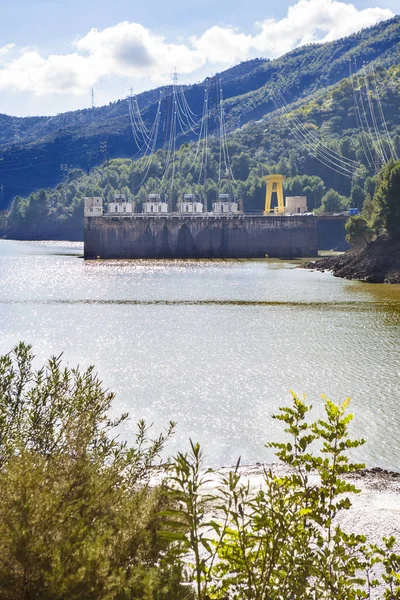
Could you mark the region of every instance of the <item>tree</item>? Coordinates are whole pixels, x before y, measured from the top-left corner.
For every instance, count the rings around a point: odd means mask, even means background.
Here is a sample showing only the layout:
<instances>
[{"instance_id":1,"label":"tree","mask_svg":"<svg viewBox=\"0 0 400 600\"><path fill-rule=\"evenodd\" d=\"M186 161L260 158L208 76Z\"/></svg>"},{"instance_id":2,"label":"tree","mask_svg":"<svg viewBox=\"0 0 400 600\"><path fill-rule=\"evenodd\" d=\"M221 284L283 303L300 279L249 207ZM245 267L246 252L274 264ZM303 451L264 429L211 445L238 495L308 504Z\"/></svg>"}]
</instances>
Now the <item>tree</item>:
<instances>
[{"instance_id":1,"label":"tree","mask_svg":"<svg viewBox=\"0 0 400 600\"><path fill-rule=\"evenodd\" d=\"M352 187L350 201L351 207L357 208L361 213L361 209L362 210L366 195L364 191L360 186L356 184Z\"/></svg>"},{"instance_id":2,"label":"tree","mask_svg":"<svg viewBox=\"0 0 400 600\"><path fill-rule=\"evenodd\" d=\"M346 199L333 189L331 189L323 196L320 207L319 212L325 213L326 212L330 213L335 212L341 212L347 208L346 203L347 205Z\"/></svg>"},{"instance_id":3,"label":"tree","mask_svg":"<svg viewBox=\"0 0 400 600\"><path fill-rule=\"evenodd\" d=\"M368 244L372 240L373 234L373 230L365 219L360 215L356 215L351 217L346 223L345 227L347 232L346 239L352 246L356 246L362 244Z\"/></svg>"},{"instance_id":4,"label":"tree","mask_svg":"<svg viewBox=\"0 0 400 600\"><path fill-rule=\"evenodd\" d=\"M19 196L16 196L13 201L10 210L8 214L7 223L7 227L12 230L17 229L24 226L25 222L25 213L27 201Z\"/></svg>"},{"instance_id":5,"label":"tree","mask_svg":"<svg viewBox=\"0 0 400 600\"><path fill-rule=\"evenodd\" d=\"M0 211L0 232L5 232L7 227L7 215L6 211Z\"/></svg>"},{"instance_id":6,"label":"tree","mask_svg":"<svg viewBox=\"0 0 400 600\"><path fill-rule=\"evenodd\" d=\"M211 209L212 203L217 199L218 193L218 187L216 183L211 179L207 179L204 186L207 204L207 209Z\"/></svg>"},{"instance_id":7,"label":"tree","mask_svg":"<svg viewBox=\"0 0 400 600\"><path fill-rule=\"evenodd\" d=\"M364 185L364 189L367 195L368 193L373 199L374 193L375 195L376 183L376 178L375 176L373 177L367 177L365 180Z\"/></svg>"},{"instance_id":8,"label":"tree","mask_svg":"<svg viewBox=\"0 0 400 600\"><path fill-rule=\"evenodd\" d=\"M390 160L382 169L379 173L377 179L377 186L374 198L374 206L373 223L377 233L386 232L390 239L400 240L400 161L396 161Z\"/></svg>"},{"instance_id":9,"label":"tree","mask_svg":"<svg viewBox=\"0 0 400 600\"><path fill-rule=\"evenodd\" d=\"M374 208L373 198L368 194L367 193L364 203L362 213L363 217L369 222L370 222L373 214Z\"/></svg>"},{"instance_id":10,"label":"tree","mask_svg":"<svg viewBox=\"0 0 400 600\"><path fill-rule=\"evenodd\" d=\"M25 214L26 225L28 229L35 229L41 226L41 225L48 215L48 199L47 194L45 190L40 190L38 193L30 195L28 203L26 207Z\"/></svg>"},{"instance_id":11,"label":"tree","mask_svg":"<svg viewBox=\"0 0 400 600\"><path fill-rule=\"evenodd\" d=\"M232 165L232 170L235 178L239 180L244 181L248 178L250 170L250 157L248 153L242 152L238 156L233 158Z\"/></svg>"},{"instance_id":12,"label":"tree","mask_svg":"<svg viewBox=\"0 0 400 600\"><path fill-rule=\"evenodd\" d=\"M22 343L0 358L0 594L1 600L202 600L236 598L240 600L327 598L334 600L372 598L365 593L366 576L371 590L381 584L382 599L400 599L400 559L395 538L384 539L384 546L368 544L365 536L343 530L338 515L351 507L351 495L359 491L346 475L359 471L365 465L354 463L347 454L365 442L349 438L349 398L339 405L325 398L325 416L309 423L308 414L312 407L294 394L292 405L281 409L275 418L282 422L289 439L268 445L287 469L280 472L264 471L262 487L253 488L236 468L220 474L204 468L200 445L191 442L190 453L179 453L171 463L163 464L160 455L175 425L171 422L166 432L152 439L144 422L139 421L134 445L118 440L118 428L128 415L111 419L109 415L113 394L105 390L92 369L84 370L63 368L60 357L52 357L40 370L34 370L32 348ZM167 474L162 486L149 485L154 472Z\"/></svg>"},{"instance_id":13,"label":"tree","mask_svg":"<svg viewBox=\"0 0 400 600\"><path fill-rule=\"evenodd\" d=\"M85 174L83 170L79 168L75 168L75 169L70 170L68 174L68 182L70 182L75 181L79 179L83 176L85 176Z\"/></svg>"},{"instance_id":14,"label":"tree","mask_svg":"<svg viewBox=\"0 0 400 600\"><path fill-rule=\"evenodd\" d=\"M400 599L400 555L396 550L396 538L383 539L384 546L368 545L365 536L342 529L338 515L351 507L351 496L359 491L346 476L361 469L363 465L352 462L347 452L362 445L365 441L349 438L349 425L353 417L348 411L349 399L338 405L325 397L325 416L309 424L308 414L312 407L293 393L293 405L281 409L275 418L282 422L289 439L284 442L266 444L276 450L276 457L289 468L278 475L269 469L264 469L262 486L255 489L241 476L239 459L235 468L222 475L204 468L201 447L191 441L189 453L179 453L174 461L170 481L170 489L178 508L165 514L170 522L166 534L175 546L175 556L187 556L189 581L194 585L196 600L222 599L253 600L311 599L348 600L372 598L370 591L379 584L383 587L380 597L389 600ZM385 570L383 575L374 574L377 565Z\"/></svg>"}]
</instances>

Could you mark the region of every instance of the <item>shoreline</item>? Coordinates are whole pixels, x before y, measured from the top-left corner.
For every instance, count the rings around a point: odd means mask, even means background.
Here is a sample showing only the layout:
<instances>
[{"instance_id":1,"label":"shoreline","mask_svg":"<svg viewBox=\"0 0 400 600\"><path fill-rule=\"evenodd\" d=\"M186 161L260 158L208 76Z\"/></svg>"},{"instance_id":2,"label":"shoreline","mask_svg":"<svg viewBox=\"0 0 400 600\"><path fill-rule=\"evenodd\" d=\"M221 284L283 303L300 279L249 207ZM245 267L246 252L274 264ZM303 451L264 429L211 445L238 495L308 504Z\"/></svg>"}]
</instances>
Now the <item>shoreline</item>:
<instances>
[{"instance_id":1,"label":"shoreline","mask_svg":"<svg viewBox=\"0 0 400 600\"><path fill-rule=\"evenodd\" d=\"M376 466L358 471L343 477L352 483L361 491L357 494L349 494L351 505L350 509L341 511L338 520L343 528L358 534L365 534L368 538L368 543L381 543L383 537L395 536L400 547L400 472L390 471ZM262 488L264 470L271 470L274 474L283 475L290 473L289 466L279 463L257 463L253 465L244 465L239 468L239 472L245 482L249 481L250 487L254 490ZM218 476L233 470L236 467L223 467L215 470L215 474L210 479L210 489L215 487ZM315 473L309 473L310 480L318 484L318 478Z\"/></svg>"},{"instance_id":2,"label":"shoreline","mask_svg":"<svg viewBox=\"0 0 400 600\"><path fill-rule=\"evenodd\" d=\"M400 242L382 239L378 239L363 246L354 248L339 255L326 257L304 263L303 268L324 272L329 271L336 277L352 280L357 280L369 283L379 283L400 284Z\"/></svg>"}]
</instances>

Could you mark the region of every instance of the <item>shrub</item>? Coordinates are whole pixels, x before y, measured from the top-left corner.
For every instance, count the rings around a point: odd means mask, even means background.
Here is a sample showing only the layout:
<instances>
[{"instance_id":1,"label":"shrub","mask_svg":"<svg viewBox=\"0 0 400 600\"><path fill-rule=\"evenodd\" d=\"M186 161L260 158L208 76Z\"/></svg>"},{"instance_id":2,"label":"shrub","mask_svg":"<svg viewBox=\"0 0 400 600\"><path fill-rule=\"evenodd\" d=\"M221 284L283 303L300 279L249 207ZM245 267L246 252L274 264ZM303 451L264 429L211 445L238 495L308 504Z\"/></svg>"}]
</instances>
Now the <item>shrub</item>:
<instances>
[{"instance_id":1,"label":"shrub","mask_svg":"<svg viewBox=\"0 0 400 600\"><path fill-rule=\"evenodd\" d=\"M364 218L360 215L354 215L347 221L345 227L347 232L346 239L352 246L365 245L371 242L374 233L373 229Z\"/></svg>"},{"instance_id":2,"label":"shrub","mask_svg":"<svg viewBox=\"0 0 400 600\"><path fill-rule=\"evenodd\" d=\"M348 400L339 405L325 399L325 418L308 424L306 417L311 407L294 394L292 407L285 408L275 417L283 422L290 441L267 445L276 449L277 457L288 467L287 474L281 476L265 469L262 488L254 490L240 475L239 467L220 478L210 470L202 471L202 453L198 444L191 443L190 453L176 456L170 484L171 493L180 508L164 513L171 523L165 534L175 549L176 554L189 562L189 580L195 583L197 600L217 599L264 600L309 600L313 599L346 600L372 597L372 591L380 585L386 599L400 599L400 554L395 554L395 539L384 540L383 547L368 545L365 536L343 531L337 521L338 513L351 507L350 495L359 491L345 476L362 468L362 464L352 463L347 454L348 450L360 446L365 441L349 439L348 427L353 415L347 414ZM380 580L372 573L378 563L385 566L385 573Z\"/></svg>"},{"instance_id":3,"label":"shrub","mask_svg":"<svg viewBox=\"0 0 400 600\"><path fill-rule=\"evenodd\" d=\"M173 431L172 422L165 433L151 440L145 422L139 422L134 446L118 441L116 428L127 419L127 414L112 421L107 414L114 396L105 390L92 369L82 372L78 369L62 368L60 358L52 357L45 366L37 371L33 369L33 355L30 347L20 343L9 355L0 357L0 597L5 600L28 598L46 600L156 598L160 600L191 598L191 590L181 585L182 573L181 564L168 565L163 558L168 544L159 534L159 512L170 506L170 499L161 487L150 487L149 482L154 466L159 464L160 454Z\"/></svg>"}]
</instances>

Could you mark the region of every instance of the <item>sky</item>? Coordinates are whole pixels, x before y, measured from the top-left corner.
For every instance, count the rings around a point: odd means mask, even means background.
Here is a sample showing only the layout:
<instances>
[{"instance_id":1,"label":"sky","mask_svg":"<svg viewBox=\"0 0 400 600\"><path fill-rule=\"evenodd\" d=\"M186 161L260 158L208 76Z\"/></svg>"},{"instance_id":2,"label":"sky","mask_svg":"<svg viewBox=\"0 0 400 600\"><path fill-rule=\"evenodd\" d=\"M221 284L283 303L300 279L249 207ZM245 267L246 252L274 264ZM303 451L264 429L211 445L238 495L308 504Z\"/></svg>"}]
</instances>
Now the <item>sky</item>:
<instances>
[{"instance_id":1,"label":"sky","mask_svg":"<svg viewBox=\"0 0 400 600\"><path fill-rule=\"evenodd\" d=\"M242 61L256 57L275 58L305 43L331 41L390 18L399 11L399 0L201 0L48 0L0 0L0 113L19 116L48 115L90 107L93 87L95 105L99 106L127 96L132 87L136 93L172 82L171 75L176 67L181 83L193 83Z\"/></svg>"}]
</instances>

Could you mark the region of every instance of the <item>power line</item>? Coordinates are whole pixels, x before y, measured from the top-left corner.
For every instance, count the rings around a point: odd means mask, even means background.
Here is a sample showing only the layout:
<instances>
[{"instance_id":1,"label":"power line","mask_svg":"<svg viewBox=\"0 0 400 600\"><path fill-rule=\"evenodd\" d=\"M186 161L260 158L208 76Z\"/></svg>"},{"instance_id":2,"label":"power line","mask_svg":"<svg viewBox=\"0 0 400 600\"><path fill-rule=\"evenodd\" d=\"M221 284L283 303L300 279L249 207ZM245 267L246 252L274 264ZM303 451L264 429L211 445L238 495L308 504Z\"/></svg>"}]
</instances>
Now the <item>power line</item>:
<instances>
[{"instance_id":1,"label":"power line","mask_svg":"<svg viewBox=\"0 0 400 600\"><path fill-rule=\"evenodd\" d=\"M362 109L369 137L367 140L374 140L371 130L369 122L367 116L363 97L361 80L360 73L357 66L357 60L355 59L356 72L358 72L358 77L357 75L359 93ZM375 166L375 170L377 173L376 162L376 158L377 154L374 145L372 145L372 149L375 154L375 159L373 155L371 150L371 155L372 161Z\"/></svg>"},{"instance_id":2,"label":"power line","mask_svg":"<svg viewBox=\"0 0 400 600\"><path fill-rule=\"evenodd\" d=\"M379 92L377 82L376 73L372 64L371 66L370 64L369 69L372 76L373 85L374 85L376 99L381 120L386 135L390 150L391 156L394 160L398 160L398 156L394 145L390 135L388 129Z\"/></svg>"},{"instance_id":3,"label":"power line","mask_svg":"<svg viewBox=\"0 0 400 600\"><path fill-rule=\"evenodd\" d=\"M353 161L352 159L345 157L328 146L321 141L313 132L306 129L303 124L294 111L292 111L292 116L299 126L305 132L305 136L309 138L318 149L322 153L330 157L337 162L342 163L350 168L355 168L360 166L358 161ZM289 105L284 96L282 92L279 92L283 103L289 113Z\"/></svg>"},{"instance_id":4,"label":"power line","mask_svg":"<svg viewBox=\"0 0 400 600\"><path fill-rule=\"evenodd\" d=\"M279 113L280 112L287 123L292 126L291 131L295 138L305 150L320 162L332 170L343 176L351 179L353 175L353 172L339 163L336 163L332 158L327 155L314 143L310 142L303 130L298 125L295 121L293 122L286 113L284 105L280 105L276 96L272 94L272 99ZM307 145L307 144L311 145L311 150Z\"/></svg>"},{"instance_id":5,"label":"power line","mask_svg":"<svg viewBox=\"0 0 400 600\"><path fill-rule=\"evenodd\" d=\"M342 156L338 155L340 158L336 157L336 153L326 146L325 146L307 130L293 112L290 118L287 113L288 109L282 94L283 99L281 103L274 93L271 95L273 102L291 128L293 134L302 146L324 165L336 172L351 179L355 168L352 163L344 160ZM312 146L310 149L307 145Z\"/></svg>"},{"instance_id":6,"label":"power line","mask_svg":"<svg viewBox=\"0 0 400 600\"><path fill-rule=\"evenodd\" d=\"M352 86L353 96L353 105L354 103L356 122L357 128L360 133L360 139L362 148L367 162L370 167L373 162L373 157L368 144L364 138L365 132L362 125L362 121L361 114L358 103L355 91L354 78L352 71L351 64L351 60L349 60L349 64L350 78Z\"/></svg>"},{"instance_id":7,"label":"power line","mask_svg":"<svg viewBox=\"0 0 400 600\"><path fill-rule=\"evenodd\" d=\"M209 113L208 90L208 84L206 82L204 92L204 97L202 118L199 139L194 159L193 164L196 164L200 148L202 147L200 167L199 170L199 174L197 183L200 184L203 167L204 165L204 184L207 177L208 148L208 127Z\"/></svg>"},{"instance_id":8,"label":"power line","mask_svg":"<svg viewBox=\"0 0 400 600\"><path fill-rule=\"evenodd\" d=\"M366 70L365 66L363 66L364 80L366 88L367 94L367 98L370 112L373 126L375 133L377 145L378 152L381 159L383 165L387 163L388 160L384 146L382 142L382 137L380 133L376 118L375 112L372 101L372 96L370 90L368 78L368 74Z\"/></svg>"}]
</instances>

